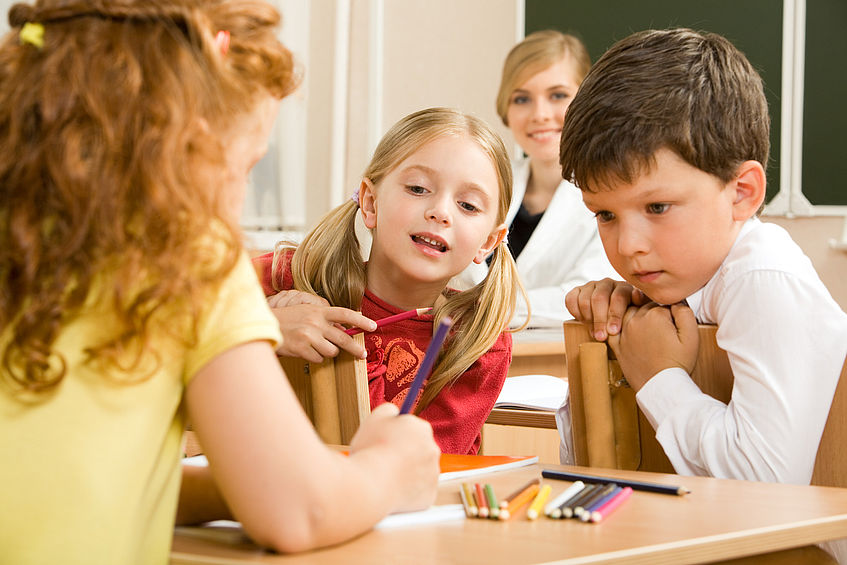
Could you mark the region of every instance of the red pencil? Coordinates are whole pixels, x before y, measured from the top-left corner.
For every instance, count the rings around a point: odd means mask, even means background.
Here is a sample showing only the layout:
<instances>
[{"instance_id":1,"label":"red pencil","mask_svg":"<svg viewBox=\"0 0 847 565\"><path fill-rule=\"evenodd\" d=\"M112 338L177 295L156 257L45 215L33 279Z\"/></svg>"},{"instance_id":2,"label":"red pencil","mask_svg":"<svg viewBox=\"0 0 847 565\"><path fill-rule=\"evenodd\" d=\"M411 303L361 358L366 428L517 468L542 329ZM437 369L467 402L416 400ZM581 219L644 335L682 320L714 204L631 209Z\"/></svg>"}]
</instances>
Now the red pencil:
<instances>
[{"instance_id":1,"label":"red pencil","mask_svg":"<svg viewBox=\"0 0 847 565\"><path fill-rule=\"evenodd\" d=\"M483 486L478 483L474 483L474 491L476 496L476 500L479 510L479 517L483 518L487 518L489 515L489 509L487 499L483 490Z\"/></svg>"},{"instance_id":2,"label":"red pencil","mask_svg":"<svg viewBox=\"0 0 847 565\"><path fill-rule=\"evenodd\" d=\"M426 308L420 308L400 313L377 320L377 328L399 321L413 318L420 315L427 313L433 309L428 307ZM354 327L344 330L349 335L355 335L364 332L363 328Z\"/></svg>"}]
</instances>

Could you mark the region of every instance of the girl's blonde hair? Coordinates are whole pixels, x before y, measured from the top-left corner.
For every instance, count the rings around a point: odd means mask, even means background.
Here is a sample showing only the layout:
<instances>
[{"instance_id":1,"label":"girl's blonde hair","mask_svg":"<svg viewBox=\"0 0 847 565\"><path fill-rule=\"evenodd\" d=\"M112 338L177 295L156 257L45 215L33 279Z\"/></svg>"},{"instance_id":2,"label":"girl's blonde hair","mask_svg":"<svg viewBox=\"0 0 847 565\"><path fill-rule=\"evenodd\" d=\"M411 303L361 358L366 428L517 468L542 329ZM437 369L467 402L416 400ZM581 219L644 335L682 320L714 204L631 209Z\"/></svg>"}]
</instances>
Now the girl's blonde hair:
<instances>
[{"instance_id":1,"label":"girl's blonde hair","mask_svg":"<svg viewBox=\"0 0 847 565\"><path fill-rule=\"evenodd\" d=\"M508 126L507 115L512 93L533 76L566 57L571 57L577 85L581 84L591 66L590 56L584 44L577 37L554 30L544 30L532 33L512 48L505 60L496 101L496 110L504 124Z\"/></svg>"},{"instance_id":2,"label":"girl's blonde hair","mask_svg":"<svg viewBox=\"0 0 847 565\"><path fill-rule=\"evenodd\" d=\"M435 366L416 410L419 414L444 387L452 383L493 345L514 314L517 289L523 292L514 261L505 242L495 248L487 276L481 283L464 292L445 292L446 301L435 311L435 325L447 315L454 319L453 331ZM327 214L296 248L291 261L295 289L321 295L333 305L359 310L366 285L366 268L354 227L359 204L350 200ZM458 136L472 139L490 158L498 176L499 194L496 225L504 223L512 195L512 172L506 149L500 137L478 118L448 108L431 108L408 115L393 126L381 140L363 176L378 187L383 178L414 152L429 142L444 136ZM276 249L272 271L277 274L279 262L290 246L282 245Z\"/></svg>"},{"instance_id":3,"label":"girl's blonde hair","mask_svg":"<svg viewBox=\"0 0 847 565\"><path fill-rule=\"evenodd\" d=\"M247 0L38 0L34 5L14 4L9 13L10 32L0 43L0 325L11 338L2 353L3 372L22 389L36 392L53 388L65 376L66 362L52 347L63 325L79 311L101 280L107 283L98 299L111 301L121 332L86 348L88 358L126 368L125 351L138 352L133 368L148 351L154 318L166 306L178 303L188 312L189 328L194 328L208 291L234 266L241 248L238 228L228 209L219 170L224 156L219 134L232 126L267 94L281 98L297 86L290 54L274 35L280 14L266 2ZM43 28L43 41L23 40L21 28ZM215 39L219 29L230 32L228 51Z\"/></svg>"}]
</instances>

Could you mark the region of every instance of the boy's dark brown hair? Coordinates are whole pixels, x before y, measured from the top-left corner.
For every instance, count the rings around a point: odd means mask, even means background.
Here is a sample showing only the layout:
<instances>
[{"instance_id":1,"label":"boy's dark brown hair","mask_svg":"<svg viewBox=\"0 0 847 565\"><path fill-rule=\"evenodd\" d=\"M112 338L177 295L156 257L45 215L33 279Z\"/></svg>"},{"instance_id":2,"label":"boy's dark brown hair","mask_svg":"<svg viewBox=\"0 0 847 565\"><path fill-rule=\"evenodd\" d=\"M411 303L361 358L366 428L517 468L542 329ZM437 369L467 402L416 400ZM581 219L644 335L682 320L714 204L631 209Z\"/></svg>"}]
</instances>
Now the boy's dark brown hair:
<instances>
[{"instance_id":1,"label":"boy's dark brown hair","mask_svg":"<svg viewBox=\"0 0 847 565\"><path fill-rule=\"evenodd\" d=\"M728 40L718 35L685 29L640 31L614 44L597 62L586 77L568 110L563 128L560 155L563 177L574 182L581 190L592 191L616 181L631 183L637 176L651 167L656 150L670 148L689 164L726 182L734 178L737 166L747 160L756 160L766 166L769 152L769 115L761 78L744 55Z\"/></svg>"}]
</instances>

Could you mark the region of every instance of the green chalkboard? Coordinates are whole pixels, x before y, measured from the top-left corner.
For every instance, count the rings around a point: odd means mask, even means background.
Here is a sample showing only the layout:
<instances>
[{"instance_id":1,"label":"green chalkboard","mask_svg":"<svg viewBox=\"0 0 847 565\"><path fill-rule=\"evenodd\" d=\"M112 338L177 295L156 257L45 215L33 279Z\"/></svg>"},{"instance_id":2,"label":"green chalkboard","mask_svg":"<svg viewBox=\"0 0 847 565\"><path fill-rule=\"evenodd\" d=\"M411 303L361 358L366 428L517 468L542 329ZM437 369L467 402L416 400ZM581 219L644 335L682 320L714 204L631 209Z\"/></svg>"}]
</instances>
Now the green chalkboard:
<instances>
[{"instance_id":1,"label":"green chalkboard","mask_svg":"<svg viewBox=\"0 0 847 565\"><path fill-rule=\"evenodd\" d=\"M847 0L807 0L804 112L803 121L803 161L802 184L804 194L813 204L830 205L847 205L847 121Z\"/></svg>"},{"instance_id":2,"label":"green chalkboard","mask_svg":"<svg viewBox=\"0 0 847 565\"><path fill-rule=\"evenodd\" d=\"M726 37L745 53L764 80L771 116L771 142L770 161L767 165L768 187L768 199L777 193L779 188L780 125L781 121L780 108L783 0L703 0L696 2L673 0L596 0L589 2L582 0L525 0L526 34L543 29L556 29L576 35L584 41L594 62L613 43L635 31L653 28L685 27L718 33ZM840 73L843 77L844 58L830 60L826 63L832 74ZM834 28L839 28L838 35L845 36L845 21L829 23ZM841 7L845 0L808 0L810 6L816 2L839 2ZM841 96L842 108L847 104L847 97Z\"/></svg>"}]
</instances>

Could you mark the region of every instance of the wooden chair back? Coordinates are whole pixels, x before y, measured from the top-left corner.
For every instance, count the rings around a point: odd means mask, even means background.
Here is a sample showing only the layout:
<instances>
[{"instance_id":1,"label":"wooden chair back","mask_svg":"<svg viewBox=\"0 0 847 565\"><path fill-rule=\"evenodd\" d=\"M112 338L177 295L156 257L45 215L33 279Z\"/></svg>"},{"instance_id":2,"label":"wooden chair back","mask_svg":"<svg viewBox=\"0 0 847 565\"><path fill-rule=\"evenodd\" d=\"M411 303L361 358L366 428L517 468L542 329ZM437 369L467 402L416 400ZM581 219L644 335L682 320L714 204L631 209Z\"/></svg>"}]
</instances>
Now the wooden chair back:
<instances>
[{"instance_id":1,"label":"wooden chair back","mask_svg":"<svg viewBox=\"0 0 847 565\"><path fill-rule=\"evenodd\" d=\"M370 412L370 406L366 360L355 358L343 350L337 357L325 359L323 363L310 363L300 358L280 357L281 364L301 404L323 441L328 444L349 445L360 424ZM364 346L363 333L355 337Z\"/></svg>"},{"instance_id":2,"label":"wooden chair back","mask_svg":"<svg viewBox=\"0 0 847 565\"><path fill-rule=\"evenodd\" d=\"M324 442L335 445L349 445L361 422L370 412L366 361L342 351L337 357L325 359L323 363L310 363L300 358L286 357L279 357L280 362L298 399ZM189 457L202 454L203 450L189 424L184 434L184 456ZM362 334L356 337L364 345Z\"/></svg>"},{"instance_id":3,"label":"wooden chair back","mask_svg":"<svg viewBox=\"0 0 847 565\"><path fill-rule=\"evenodd\" d=\"M636 404L634 391L628 386L617 362L606 344L592 340L585 325L574 320L563 323L570 396L570 410L576 465L670 473L674 470L655 437L655 432ZM847 487L847 451L843 447L843 438L847 436L847 361L845 361L817 454L812 480L813 485ZM699 325L700 348L692 379L703 392L726 404L730 400L733 378L726 352L718 347L716 339L717 325Z\"/></svg>"}]
</instances>

